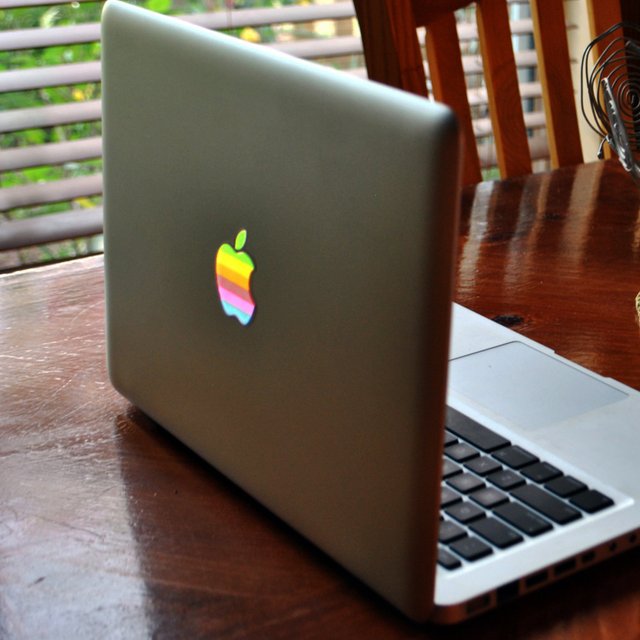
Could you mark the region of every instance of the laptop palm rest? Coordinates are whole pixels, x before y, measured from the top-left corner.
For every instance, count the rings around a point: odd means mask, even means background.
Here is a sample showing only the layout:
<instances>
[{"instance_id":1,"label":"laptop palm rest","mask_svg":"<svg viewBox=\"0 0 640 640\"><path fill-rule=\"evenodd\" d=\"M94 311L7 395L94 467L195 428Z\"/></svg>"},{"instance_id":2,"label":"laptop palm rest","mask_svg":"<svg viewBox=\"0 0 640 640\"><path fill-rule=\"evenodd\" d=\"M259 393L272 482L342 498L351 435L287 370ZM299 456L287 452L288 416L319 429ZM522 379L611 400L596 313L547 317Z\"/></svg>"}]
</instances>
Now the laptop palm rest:
<instances>
[{"instance_id":1,"label":"laptop palm rest","mask_svg":"<svg viewBox=\"0 0 640 640\"><path fill-rule=\"evenodd\" d=\"M450 388L480 406L526 429L534 430L565 420L626 398L627 394L599 380L586 372L520 342L512 342L452 360L449 366Z\"/></svg>"}]
</instances>

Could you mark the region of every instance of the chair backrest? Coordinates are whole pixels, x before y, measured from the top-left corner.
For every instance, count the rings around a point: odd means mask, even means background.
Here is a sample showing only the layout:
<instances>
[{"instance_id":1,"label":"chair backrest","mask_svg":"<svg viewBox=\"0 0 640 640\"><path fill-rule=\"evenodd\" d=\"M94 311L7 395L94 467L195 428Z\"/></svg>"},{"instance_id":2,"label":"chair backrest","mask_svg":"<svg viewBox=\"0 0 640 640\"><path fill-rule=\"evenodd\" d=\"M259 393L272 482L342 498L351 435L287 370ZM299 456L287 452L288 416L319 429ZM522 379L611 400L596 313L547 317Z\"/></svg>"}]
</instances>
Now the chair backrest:
<instances>
[{"instance_id":1,"label":"chair backrest","mask_svg":"<svg viewBox=\"0 0 640 640\"><path fill-rule=\"evenodd\" d=\"M478 31L492 131L495 140L497 163L503 178L530 173L532 169L530 146L523 111L509 20L507 0L436 0L353 0L361 30L369 78L424 96L428 96L427 79L417 29L426 26L425 46L432 92L435 99L448 104L457 112L463 133L465 153L463 183L468 184L482 181L481 164L476 143L454 11L475 3ZM562 0L530 0L539 78L542 86L550 160L553 167L582 163L583 159L572 81L564 12ZM619 21L619 5L601 0L589 0L592 30L603 23Z\"/></svg>"}]
</instances>

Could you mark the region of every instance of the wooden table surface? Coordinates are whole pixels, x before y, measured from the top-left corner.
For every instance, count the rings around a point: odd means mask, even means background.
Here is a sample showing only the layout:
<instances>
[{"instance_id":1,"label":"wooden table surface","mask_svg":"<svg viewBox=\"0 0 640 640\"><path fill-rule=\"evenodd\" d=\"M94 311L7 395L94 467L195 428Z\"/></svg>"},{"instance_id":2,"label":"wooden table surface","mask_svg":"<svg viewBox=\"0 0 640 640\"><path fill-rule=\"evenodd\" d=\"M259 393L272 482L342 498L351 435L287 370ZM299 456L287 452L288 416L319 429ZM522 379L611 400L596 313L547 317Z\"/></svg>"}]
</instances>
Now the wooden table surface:
<instances>
[{"instance_id":1,"label":"wooden table surface","mask_svg":"<svg viewBox=\"0 0 640 640\"><path fill-rule=\"evenodd\" d=\"M104 364L103 258L97 257L0 277L0 638L320 638L486 638L569 639L640 638L640 551L632 552L461 626L449 628L412 624L140 413L110 387ZM596 163L503 183L486 183L465 192L457 300L469 307L501 321L586 366L640 389L640 334L633 303L640 286L640 193L615 163Z\"/></svg>"}]
</instances>

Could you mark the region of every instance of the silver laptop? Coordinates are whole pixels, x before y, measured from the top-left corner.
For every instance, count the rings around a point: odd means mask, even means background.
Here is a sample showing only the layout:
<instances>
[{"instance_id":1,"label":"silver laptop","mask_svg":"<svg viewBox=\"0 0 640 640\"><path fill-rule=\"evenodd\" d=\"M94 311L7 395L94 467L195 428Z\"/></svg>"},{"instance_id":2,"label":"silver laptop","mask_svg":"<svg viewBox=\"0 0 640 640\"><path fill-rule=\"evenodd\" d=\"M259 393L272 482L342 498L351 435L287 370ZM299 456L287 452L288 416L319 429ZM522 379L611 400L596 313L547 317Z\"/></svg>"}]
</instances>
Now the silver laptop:
<instances>
[{"instance_id":1,"label":"silver laptop","mask_svg":"<svg viewBox=\"0 0 640 640\"><path fill-rule=\"evenodd\" d=\"M104 13L103 40L106 280L109 371L115 387L132 402L412 619L452 622L468 618L635 545L640 524L640 479L638 472L640 393L556 357L548 349L458 306L451 303L459 193L459 145L455 119L446 107L116 1L108 0Z\"/></svg>"}]
</instances>

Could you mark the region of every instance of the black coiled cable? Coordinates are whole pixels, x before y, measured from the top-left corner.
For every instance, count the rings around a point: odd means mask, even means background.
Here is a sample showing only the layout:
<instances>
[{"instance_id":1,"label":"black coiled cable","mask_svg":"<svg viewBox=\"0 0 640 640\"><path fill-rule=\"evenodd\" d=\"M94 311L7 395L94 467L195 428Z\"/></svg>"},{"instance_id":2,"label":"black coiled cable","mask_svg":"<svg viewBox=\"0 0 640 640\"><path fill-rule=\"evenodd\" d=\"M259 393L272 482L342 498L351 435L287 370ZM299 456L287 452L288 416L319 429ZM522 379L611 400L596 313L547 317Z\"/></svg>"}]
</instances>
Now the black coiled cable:
<instances>
[{"instance_id":1,"label":"black coiled cable","mask_svg":"<svg viewBox=\"0 0 640 640\"><path fill-rule=\"evenodd\" d=\"M640 27L632 23L618 23L599 35L588 45L583 54L581 64L581 104L582 112L588 124L602 139L598 156L602 158L602 147L606 141L618 156L625 169L631 173L640 185L640 166L636 160L640 151ZM594 64L590 66L593 49L608 37L610 40Z\"/></svg>"}]
</instances>

